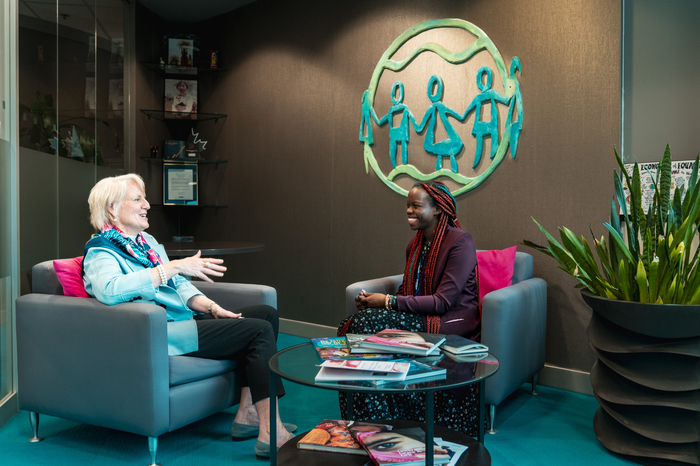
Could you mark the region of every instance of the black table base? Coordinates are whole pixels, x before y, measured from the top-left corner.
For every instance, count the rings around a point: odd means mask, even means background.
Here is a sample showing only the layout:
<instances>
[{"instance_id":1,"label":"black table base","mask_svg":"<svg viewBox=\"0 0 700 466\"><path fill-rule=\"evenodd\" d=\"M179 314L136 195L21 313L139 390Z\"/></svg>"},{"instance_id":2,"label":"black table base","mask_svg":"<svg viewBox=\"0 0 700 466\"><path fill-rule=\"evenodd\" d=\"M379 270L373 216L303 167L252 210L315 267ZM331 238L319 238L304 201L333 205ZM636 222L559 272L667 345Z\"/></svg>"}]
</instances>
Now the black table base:
<instances>
[{"instance_id":1,"label":"black table base","mask_svg":"<svg viewBox=\"0 0 700 466\"><path fill-rule=\"evenodd\" d=\"M340 463L344 466L363 466L370 460L368 456L305 450L298 450L297 443L309 432L304 432L288 441L277 453L277 466L329 466ZM458 443L469 447L460 457L457 466L487 466L491 464L491 458L485 446L472 437L442 426L434 425L434 432L435 436L454 443ZM374 422L392 425L395 429L413 427L420 427L427 431L425 424L411 421L387 421L379 420Z\"/></svg>"}]
</instances>

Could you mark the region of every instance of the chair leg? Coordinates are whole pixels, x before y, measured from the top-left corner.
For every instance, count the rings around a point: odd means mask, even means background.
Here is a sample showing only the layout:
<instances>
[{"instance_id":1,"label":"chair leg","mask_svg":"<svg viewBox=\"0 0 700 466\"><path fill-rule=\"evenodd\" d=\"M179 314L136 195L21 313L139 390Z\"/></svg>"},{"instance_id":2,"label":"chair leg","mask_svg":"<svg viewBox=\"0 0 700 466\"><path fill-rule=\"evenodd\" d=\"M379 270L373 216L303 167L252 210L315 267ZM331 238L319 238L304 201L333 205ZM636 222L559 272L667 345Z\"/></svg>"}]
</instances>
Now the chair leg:
<instances>
[{"instance_id":1,"label":"chair leg","mask_svg":"<svg viewBox=\"0 0 700 466\"><path fill-rule=\"evenodd\" d=\"M158 463L156 463L156 457L158 445L158 438L156 437L148 437L148 446L151 458L151 463L147 466L162 466Z\"/></svg>"},{"instance_id":2,"label":"chair leg","mask_svg":"<svg viewBox=\"0 0 700 466\"><path fill-rule=\"evenodd\" d=\"M28 440L28 442L33 443L39 442L45 439L42 437L38 436L39 420L39 413L33 412L29 412L29 417L30 425L32 429L33 437Z\"/></svg>"},{"instance_id":3,"label":"chair leg","mask_svg":"<svg viewBox=\"0 0 700 466\"><path fill-rule=\"evenodd\" d=\"M534 396L537 396L538 394L536 387L537 389L537 374L536 374L532 376L532 389L529 393Z\"/></svg>"},{"instance_id":4,"label":"chair leg","mask_svg":"<svg viewBox=\"0 0 700 466\"><path fill-rule=\"evenodd\" d=\"M494 428L495 414L495 406L493 405L489 405L488 408L489 409L488 414L488 424L489 428L486 431L486 433L491 434L495 434L499 431Z\"/></svg>"}]
</instances>

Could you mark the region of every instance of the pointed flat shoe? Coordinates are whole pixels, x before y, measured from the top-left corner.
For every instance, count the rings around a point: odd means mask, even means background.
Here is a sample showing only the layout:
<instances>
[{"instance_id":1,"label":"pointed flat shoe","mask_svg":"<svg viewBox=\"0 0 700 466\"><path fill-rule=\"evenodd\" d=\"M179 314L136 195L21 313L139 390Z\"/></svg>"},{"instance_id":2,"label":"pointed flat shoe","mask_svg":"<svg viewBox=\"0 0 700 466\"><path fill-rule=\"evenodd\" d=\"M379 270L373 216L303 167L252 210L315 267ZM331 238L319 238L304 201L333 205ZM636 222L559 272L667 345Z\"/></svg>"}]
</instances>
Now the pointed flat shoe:
<instances>
[{"instance_id":1,"label":"pointed flat shoe","mask_svg":"<svg viewBox=\"0 0 700 466\"><path fill-rule=\"evenodd\" d=\"M270 444L256 440L254 448L256 456L260 458L270 458ZM279 450L279 447L276 448Z\"/></svg>"},{"instance_id":2,"label":"pointed flat shoe","mask_svg":"<svg viewBox=\"0 0 700 466\"><path fill-rule=\"evenodd\" d=\"M257 437L259 433L259 426L248 425L239 423L233 422L231 426L231 434L233 440L242 440ZM284 423L282 424L288 432L292 433L297 430L297 426L292 424Z\"/></svg>"}]
</instances>

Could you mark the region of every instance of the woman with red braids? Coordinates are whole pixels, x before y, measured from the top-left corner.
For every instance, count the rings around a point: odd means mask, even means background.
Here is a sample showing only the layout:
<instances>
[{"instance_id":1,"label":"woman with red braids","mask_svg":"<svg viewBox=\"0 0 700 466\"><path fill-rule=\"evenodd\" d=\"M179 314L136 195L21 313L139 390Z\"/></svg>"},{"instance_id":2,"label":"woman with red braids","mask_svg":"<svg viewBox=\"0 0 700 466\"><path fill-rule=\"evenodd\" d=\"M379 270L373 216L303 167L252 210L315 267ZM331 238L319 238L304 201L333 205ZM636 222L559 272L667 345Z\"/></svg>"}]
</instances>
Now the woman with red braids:
<instances>
[{"instance_id":1,"label":"woman with red braids","mask_svg":"<svg viewBox=\"0 0 700 466\"><path fill-rule=\"evenodd\" d=\"M359 311L341 326L340 333L373 334L385 329L399 329L412 331L460 335L473 340L479 340L481 327L478 299L476 267L477 263L476 250L470 234L462 230L456 215L456 201L444 184L438 181L417 184L410 190L407 200L407 213L409 228L418 231L407 247L407 260L402 284L395 295L361 292L355 299ZM356 419L405 419L423 421L425 410L423 394L355 394L353 403ZM476 401L474 384L456 392L445 391L435 393L436 423L476 436ZM341 396L341 412L345 407L344 396Z\"/></svg>"}]
</instances>

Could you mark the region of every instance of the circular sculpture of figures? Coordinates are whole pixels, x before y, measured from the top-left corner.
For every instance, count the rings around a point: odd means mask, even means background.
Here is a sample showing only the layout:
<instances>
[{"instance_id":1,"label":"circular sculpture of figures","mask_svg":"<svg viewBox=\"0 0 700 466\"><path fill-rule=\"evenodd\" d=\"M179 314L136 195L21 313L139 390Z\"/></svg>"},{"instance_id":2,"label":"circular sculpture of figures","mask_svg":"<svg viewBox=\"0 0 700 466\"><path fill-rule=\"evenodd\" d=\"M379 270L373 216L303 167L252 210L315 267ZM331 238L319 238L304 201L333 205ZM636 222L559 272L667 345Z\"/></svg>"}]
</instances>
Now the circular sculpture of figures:
<instances>
[{"instance_id":1,"label":"circular sculpture of figures","mask_svg":"<svg viewBox=\"0 0 700 466\"><path fill-rule=\"evenodd\" d=\"M509 67L492 41L479 27L458 18L421 22L398 37L385 52L375 67L369 86L362 96L362 117L359 134L360 141L364 143L364 157L367 173L371 167L378 177L394 191L406 197L408 190L396 183L399 177L409 177L416 181L450 178L458 187L451 193L456 196L475 188L490 176L504 158L509 148L511 155L515 159L520 134L523 128L523 108L519 82L516 75L522 72L519 58L514 56ZM415 115L406 103L406 87L401 80L394 82L390 91L391 104L385 115L379 116L374 108L381 76L401 76L403 71L410 80L413 75L410 70L404 71L422 53L432 53L449 65L462 66L479 54L486 53L495 67L481 66L476 73L462 75L458 81L453 80L448 83L454 90L464 86L465 78L476 84L477 92L463 108L451 108L443 102L447 87L441 76L434 74L427 81L426 93L421 98L426 99L427 110L420 116ZM469 33L475 40L456 52L432 42L424 42L398 59L397 53L407 42L410 46L420 41L426 32L442 29L460 29ZM390 170L385 175L374 153L375 131L385 131L388 127ZM422 170L409 162L409 142L413 134L424 137L423 150L417 156L435 158L429 170ZM465 145L455 127L468 122L475 142L474 155L465 153ZM490 149L484 154L484 140L490 140ZM470 163L458 162L458 158L472 162Z\"/></svg>"}]
</instances>

